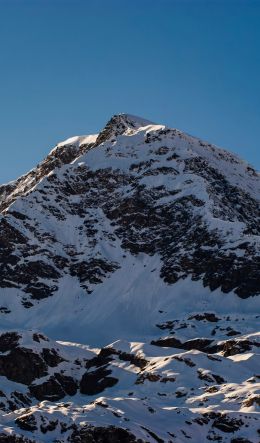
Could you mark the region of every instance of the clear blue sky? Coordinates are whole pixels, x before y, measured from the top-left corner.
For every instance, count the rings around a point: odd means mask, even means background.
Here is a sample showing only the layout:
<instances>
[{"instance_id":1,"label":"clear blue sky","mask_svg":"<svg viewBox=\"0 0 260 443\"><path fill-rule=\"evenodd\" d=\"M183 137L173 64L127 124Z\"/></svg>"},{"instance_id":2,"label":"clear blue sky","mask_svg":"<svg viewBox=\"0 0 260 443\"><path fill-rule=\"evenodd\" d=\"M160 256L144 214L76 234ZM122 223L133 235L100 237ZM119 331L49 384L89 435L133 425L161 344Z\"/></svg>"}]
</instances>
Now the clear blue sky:
<instances>
[{"instance_id":1,"label":"clear blue sky","mask_svg":"<svg viewBox=\"0 0 260 443\"><path fill-rule=\"evenodd\" d=\"M0 0L0 183L15 178L37 164L57 142L74 135L98 132L113 114L123 112L134 114L178 128L237 153L260 170L260 24L260 0L54 0Z\"/></svg>"}]
</instances>

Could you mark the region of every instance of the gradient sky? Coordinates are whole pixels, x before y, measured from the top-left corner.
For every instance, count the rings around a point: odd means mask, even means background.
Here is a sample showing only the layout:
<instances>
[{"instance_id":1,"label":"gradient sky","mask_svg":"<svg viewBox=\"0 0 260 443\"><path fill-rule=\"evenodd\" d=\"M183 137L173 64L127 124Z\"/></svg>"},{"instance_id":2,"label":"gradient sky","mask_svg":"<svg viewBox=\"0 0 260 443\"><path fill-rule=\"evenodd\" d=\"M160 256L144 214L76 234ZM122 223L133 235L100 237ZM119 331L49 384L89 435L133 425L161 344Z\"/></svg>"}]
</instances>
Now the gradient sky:
<instances>
[{"instance_id":1,"label":"gradient sky","mask_svg":"<svg viewBox=\"0 0 260 443\"><path fill-rule=\"evenodd\" d=\"M151 120L181 129L237 153L260 170L259 130L260 125L260 0L45 0L0 0L0 184L13 179L36 165L56 143L71 136L98 132L113 114L123 112L139 115Z\"/></svg>"}]
</instances>

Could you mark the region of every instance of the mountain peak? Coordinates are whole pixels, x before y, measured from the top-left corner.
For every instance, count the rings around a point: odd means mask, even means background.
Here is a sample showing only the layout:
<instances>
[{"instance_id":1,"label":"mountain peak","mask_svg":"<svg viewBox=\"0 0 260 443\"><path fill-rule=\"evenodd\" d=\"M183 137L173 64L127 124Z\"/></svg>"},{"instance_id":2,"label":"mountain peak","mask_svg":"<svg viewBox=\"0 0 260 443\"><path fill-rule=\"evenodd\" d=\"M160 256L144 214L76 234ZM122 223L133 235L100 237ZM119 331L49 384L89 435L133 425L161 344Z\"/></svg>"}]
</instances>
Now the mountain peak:
<instances>
[{"instance_id":1,"label":"mountain peak","mask_svg":"<svg viewBox=\"0 0 260 443\"><path fill-rule=\"evenodd\" d=\"M125 122L126 125L134 126L135 128L144 127L150 125L154 125L155 123L146 119L142 118L144 117L137 116L130 114L125 113L121 113L113 116L116 118L121 120Z\"/></svg>"},{"instance_id":2,"label":"mountain peak","mask_svg":"<svg viewBox=\"0 0 260 443\"><path fill-rule=\"evenodd\" d=\"M154 125L154 123L141 117L136 116L129 114L123 113L113 115L111 119L107 123L104 128L100 133L95 144L99 144L109 139L113 136L121 135L127 131L136 129L150 125Z\"/></svg>"},{"instance_id":3,"label":"mountain peak","mask_svg":"<svg viewBox=\"0 0 260 443\"><path fill-rule=\"evenodd\" d=\"M130 443L182 441L188 437L194 443L216 439L223 443L229 441L252 442L259 441L257 410L259 403L259 369L260 235L260 178L253 169L234 155L180 131L127 114L114 115L98 136L76 136L59 143L41 163L18 180L0 188L0 372L1 378L0 425L0 442L28 442L124 441Z\"/></svg>"}]
</instances>

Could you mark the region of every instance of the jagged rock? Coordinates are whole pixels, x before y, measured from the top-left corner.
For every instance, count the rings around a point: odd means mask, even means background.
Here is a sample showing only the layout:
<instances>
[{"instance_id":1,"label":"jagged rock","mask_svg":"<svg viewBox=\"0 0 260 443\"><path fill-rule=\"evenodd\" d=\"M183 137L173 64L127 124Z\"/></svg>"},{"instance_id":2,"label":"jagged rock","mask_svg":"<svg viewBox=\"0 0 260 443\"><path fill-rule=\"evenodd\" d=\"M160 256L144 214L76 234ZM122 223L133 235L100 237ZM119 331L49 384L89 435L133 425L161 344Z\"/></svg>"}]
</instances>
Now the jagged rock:
<instances>
[{"instance_id":1,"label":"jagged rock","mask_svg":"<svg viewBox=\"0 0 260 443\"><path fill-rule=\"evenodd\" d=\"M45 400L56 401L61 399L65 397L66 393L61 385L56 379L55 377L50 377L48 380L41 384L35 384L30 386L30 391L33 396L38 400L41 401Z\"/></svg>"},{"instance_id":2,"label":"jagged rock","mask_svg":"<svg viewBox=\"0 0 260 443\"><path fill-rule=\"evenodd\" d=\"M0 375L4 376L18 383L22 383L28 385L32 383L35 379L40 378L47 375L47 366L43 359L39 355L28 349L24 348L17 348L12 349L7 355L0 355Z\"/></svg>"},{"instance_id":3,"label":"jagged rock","mask_svg":"<svg viewBox=\"0 0 260 443\"><path fill-rule=\"evenodd\" d=\"M15 332L8 332L0 335L0 352L4 352L9 351L18 346L20 336Z\"/></svg>"},{"instance_id":4,"label":"jagged rock","mask_svg":"<svg viewBox=\"0 0 260 443\"><path fill-rule=\"evenodd\" d=\"M59 355L55 349L43 348L42 352L41 354L43 358L47 365L51 367L55 367L60 363L64 361L64 358L63 358Z\"/></svg>"},{"instance_id":5,"label":"jagged rock","mask_svg":"<svg viewBox=\"0 0 260 443\"><path fill-rule=\"evenodd\" d=\"M35 440L29 439L25 437L18 436L13 434L9 435L1 433L0 436L0 443L36 443Z\"/></svg>"},{"instance_id":6,"label":"jagged rock","mask_svg":"<svg viewBox=\"0 0 260 443\"><path fill-rule=\"evenodd\" d=\"M238 430L243 425L243 421L241 420L234 419L230 418L225 415L221 415L221 416L215 419L212 426L216 428L217 428L223 432L228 433L233 433L233 432Z\"/></svg>"},{"instance_id":7,"label":"jagged rock","mask_svg":"<svg viewBox=\"0 0 260 443\"><path fill-rule=\"evenodd\" d=\"M86 372L82 377L80 384L80 393L88 395L92 395L103 392L106 388L111 387L118 383L118 379L109 375L113 372L105 367L101 367L94 371Z\"/></svg>"},{"instance_id":8,"label":"jagged rock","mask_svg":"<svg viewBox=\"0 0 260 443\"><path fill-rule=\"evenodd\" d=\"M98 427L92 427L88 426L78 430L74 431L71 437L71 443L88 443L92 442L107 443L116 443L120 442L125 443L143 443L143 440L136 438L132 433L125 429L119 428L113 427L115 426L110 426L106 428Z\"/></svg>"},{"instance_id":9,"label":"jagged rock","mask_svg":"<svg viewBox=\"0 0 260 443\"><path fill-rule=\"evenodd\" d=\"M35 430L37 430L37 422L33 414L29 414L20 417L16 419L16 423L20 429L33 432Z\"/></svg>"},{"instance_id":10,"label":"jagged rock","mask_svg":"<svg viewBox=\"0 0 260 443\"><path fill-rule=\"evenodd\" d=\"M73 396L74 395L77 393L78 385L78 383L72 378L74 377L63 375L65 374L58 373L54 373L55 377L58 381L67 395Z\"/></svg>"},{"instance_id":11,"label":"jagged rock","mask_svg":"<svg viewBox=\"0 0 260 443\"><path fill-rule=\"evenodd\" d=\"M168 337L168 338L156 340L152 340L151 343L153 345L165 347L171 347L179 349L184 349L189 350L196 349L203 352L215 352L216 348L214 347L210 347L214 340L200 338L198 339L189 340L183 343L179 340L173 337Z\"/></svg>"}]
</instances>

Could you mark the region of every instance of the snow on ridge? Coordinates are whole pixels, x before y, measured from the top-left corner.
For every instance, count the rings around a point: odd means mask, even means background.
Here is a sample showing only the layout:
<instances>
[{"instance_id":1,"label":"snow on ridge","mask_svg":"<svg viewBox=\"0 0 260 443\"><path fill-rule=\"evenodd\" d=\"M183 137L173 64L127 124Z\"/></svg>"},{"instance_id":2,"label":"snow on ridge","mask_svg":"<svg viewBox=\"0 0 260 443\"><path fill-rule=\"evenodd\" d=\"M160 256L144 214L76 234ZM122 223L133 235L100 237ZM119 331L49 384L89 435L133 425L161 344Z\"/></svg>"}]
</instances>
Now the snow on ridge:
<instances>
[{"instance_id":1,"label":"snow on ridge","mask_svg":"<svg viewBox=\"0 0 260 443\"><path fill-rule=\"evenodd\" d=\"M151 125L155 125L156 123L153 122L142 117L126 113L120 113L122 114L118 114L118 116L122 117L124 120L129 121L134 124L135 127L143 127Z\"/></svg>"},{"instance_id":2,"label":"snow on ridge","mask_svg":"<svg viewBox=\"0 0 260 443\"><path fill-rule=\"evenodd\" d=\"M90 135L74 136L67 139L63 141L58 143L54 149L50 152L50 154L58 147L63 147L67 145L73 145L77 147L79 147L85 144L88 144L95 143L98 136L98 134L92 134Z\"/></svg>"}]
</instances>

